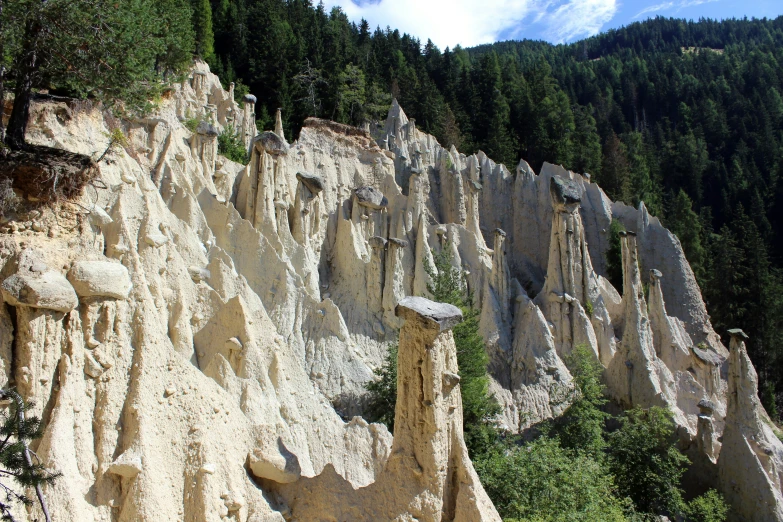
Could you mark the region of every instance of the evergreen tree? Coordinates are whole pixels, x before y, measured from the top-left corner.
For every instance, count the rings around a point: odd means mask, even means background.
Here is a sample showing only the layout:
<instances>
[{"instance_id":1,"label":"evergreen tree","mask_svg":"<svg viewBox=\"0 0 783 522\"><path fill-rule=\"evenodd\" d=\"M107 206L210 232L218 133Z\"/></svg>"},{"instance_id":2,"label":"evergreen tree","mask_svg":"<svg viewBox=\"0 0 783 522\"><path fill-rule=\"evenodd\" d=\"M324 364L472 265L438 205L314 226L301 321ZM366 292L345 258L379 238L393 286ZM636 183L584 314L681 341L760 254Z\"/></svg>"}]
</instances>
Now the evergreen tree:
<instances>
[{"instance_id":1,"label":"evergreen tree","mask_svg":"<svg viewBox=\"0 0 783 522\"><path fill-rule=\"evenodd\" d=\"M577 105L573 107L574 117L574 131L572 140L573 152L569 166L571 168L577 172L584 173L589 173L596 179L600 178L602 164L602 151L600 142L600 138L597 131L596 122L590 112L592 108Z\"/></svg>"},{"instance_id":2,"label":"evergreen tree","mask_svg":"<svg viewBox=\"0 0 783 522\"><path fill-rule=\"evenodd\" d=\"M630 197L630 170L627 155L627 148L622 142L616 134L612 133L607 139L603 148L603 163L599 182L602 187L610 198L614 200L619 200L632 204Z\"/></svg>"},{"instance_id":3,"label":"evergreen tree","mask_svg":"<svg viewBox=\"0 0 783 522\"><path fill-rule=\"evenodd\" d=\"M398 344L390 347L382 367L375 370L376 379L367 383L368 399L365 409L365 417L371 422L384 423L393 434L397 394L397 376Z\"/></svg>"},{"instance_id":4,"label":"evergreen tree","mask_svg":"<svg viewBox=\"0 0 783 522\"><path fill-rule=\"evenodd\" d=\"M684 190L680 189L678 193L672 198L665 222L670 231L674 233L681 242L685 255L699 280L703 277L703 263L704 251L702 245L702 227L700 217L692 209L692 202Z\"/></svg>"},{"instance_id":5,"label":"evergreen tree","mask_svg":"<svg viewBox=\"0 0 783 522\"><path fill-rule=\"evenodd\" d=\"M0 26L5 64L9 64L8 77L14 84L14 103L5 138L8 146L15 149L26 149L25 136L34 89L48 88L83 97L93 96L110 106L122 106L125 111L141 111L149 107L149 102L165 85L159 81L171 72L178 72L188 65L193 40L191 27L183 23L190 11L184 0L168 0L161 2L149 0L50 0L43 2L32 0L18 0L5 5Z\"/></svg>"},{"instance_id":6,"label":"evergreen tree","mask_svg":"<svg viewBox=\"0 0 783 522\"><path fill-rule=\"evenodd\" d=\"M452 265L451 248L446 244L439 252L433 251L434 266L424 266L432 281L428 285L428 290L436 301L452 304L461 308L463 313L463 321L452 328L457 354L463 410L463 427L466 444L471 455L486 453L497 441L498 433L493 419L500 411L500 407L488 390L489 379L487 369L489 360L482 338L479 333L479 311L473 308L472 298L466 291L463 272Z\"/></svg>"},{"instance_id":7,"label":"evergreen tree","mask_svg":"<svg viewBox=\"0 0 783 522\"><path fill-rule=\"evenodd\" d=\"M212 8L210 0L193 0L193 24L195 31L195 54L208 63L212 64L215 58Z\"/></svg>"},{"instance_id":8,"label":"evergreen tree","mask_svg":"<svg viewBox=\"0 0 783 522\"><path fill-rule=\"evenodd\" d=\"M3 520L13 521L12 509L15 502L31 506L32 500L23 492L23 488L34 488L46 520L50 522L51 518L41 489L41 485L52 484L61 474L49 471L41 463L33 463L28 445L30 441L40 438L44 429L38 417L26 415L30 405L23 400L14 389L0 390L0 399L9 400L8 407L0 412L0 486L5 498L0 501L0 514ZM21 490L11 487L13 482Z\"/></svg>"}]
</instances>

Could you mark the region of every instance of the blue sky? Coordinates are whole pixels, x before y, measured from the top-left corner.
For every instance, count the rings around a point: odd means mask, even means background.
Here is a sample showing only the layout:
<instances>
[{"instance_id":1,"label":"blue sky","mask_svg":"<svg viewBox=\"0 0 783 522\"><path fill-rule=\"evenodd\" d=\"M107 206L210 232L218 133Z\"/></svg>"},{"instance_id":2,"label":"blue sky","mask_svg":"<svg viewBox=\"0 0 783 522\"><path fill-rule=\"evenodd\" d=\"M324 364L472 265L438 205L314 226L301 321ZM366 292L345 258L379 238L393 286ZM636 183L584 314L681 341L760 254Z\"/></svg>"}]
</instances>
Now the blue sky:
<instances>
[{"instance_id":1,"label":"blue sky","mask_svg":"<svg viewBox=\"0 0 783 522\"><path fill-rule=\"evenodd\" d=\"M570 42L610 29L658 15L691 19L705 17L721 19L735 17L775 17L783 14L783 1L779 0L323 0L327 7L338 5L354 20L367 19L372 27L389 26L414 35L425 41L430 37L441 49L458 44L469 46L501 40L526 38L547 40L553 43Z\"/></svg>"}]
</instances>

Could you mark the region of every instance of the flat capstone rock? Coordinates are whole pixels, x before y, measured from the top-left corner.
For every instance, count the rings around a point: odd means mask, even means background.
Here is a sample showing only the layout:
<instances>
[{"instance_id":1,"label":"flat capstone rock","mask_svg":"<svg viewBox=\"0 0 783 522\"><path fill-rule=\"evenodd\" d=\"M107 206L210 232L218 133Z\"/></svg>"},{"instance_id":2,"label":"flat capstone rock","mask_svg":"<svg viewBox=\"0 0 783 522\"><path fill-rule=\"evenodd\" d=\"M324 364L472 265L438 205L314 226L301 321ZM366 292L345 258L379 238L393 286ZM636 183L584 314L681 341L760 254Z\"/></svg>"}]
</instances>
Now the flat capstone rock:
<instances>
[{"instance_id":1,"label":"flat capstone rock","mask_svg":"<svg viewBox=\"0 0 783 522\"><path fill-rule=\"evenodd\" d=\"M251 94L247 94L243 97L243 101L247 103L251 103L255 104L257 101L257 97Z\"/></svg>"},{"instance_id":2,"label":"flat capstone rock","mask_svg":"<svg viewBox=\"0 0 783 522\"><path fill-rule=\"evenodd\" d=\"M312 174L305 172L298 172L296 175L297 179L310 190L310 193L317 194L324 190L324 183L322 178L318 175Z\"/></svg>"},{"instance_id":3,"label":"flat capstone rock","mask_svg":"<svg viewBox=\"0 0 783 522\"><path fill-rule=\"evenodd\" d=\"M289 146L285 140L272 131L265 131L254 138L254 145L260 145L263 149L263 150L272 155L286 155L289 149Z\"/></svg>"},{"instance_id":4,"label":"flat capstone rock","mask_svg":"<svg viewBox=\"0 0 783 522\"><path fill-rule=\"evenodd\" d=\"M747 340L749 339L748 335L741 329L737 328L738 329L729 329L728 332L731 337L736 337L740 340L742 341Z\"/></svg>"},{"instance_id":5,"label":"flat capstone rock","mask_svg":"<svg viewBox=\"0 0 783 522\"><path fill-rule=\"evenodd\" d=\"M701 399L697 405L700 410L702 414L711 414L714 412L715 406L713 402L707 399Z\"/></svg>"},{"instance_id":6,"label":"flat capstone rock","mask_svg":"<svg viewBox=\"0 0 783 522\"><path fill-rule=\"evenodd\" d=\"M381 191L369 186L361 187L355 190L355 194L358 200L359 204L365 207L377 210L379 210L388 206L388 201Z\"/></svg>"},{"instance_id":7,"label":"flat capstone rock","mask_svg":"<svg viewBox=\"0 0 783 522\"><path fill-rule=\"evenodd\" d=\"M216 127L210 123L206 121L201 121L198 125L196 129L196 133L200 135L206 136L217 137L219 133Z\"/></svg>"},{"instance_id":8,"label":"flat capstone rock","mask_svg":"<svg viewBox=\"0 0 783 522\"><path fill-rule=\"evenodd\" d=\"M12 306L28 306L34 308L47 309L62 312L69 312L78 306L78 298L76 292L65 276L57 272L47 271L41 274L34 273L24 274L14 274L2 282L2 290L3 300Z\"/></svg>"},{"instance_id":9,"label":"flat capstone rock","mask_svg":"<svg viewBox=\"0 0 783 522\"><path fill-rule=\"evenodd\" d=\"M453 305L445 303L438 303L422 297L410 296L402 299L397 305L395 310L396 316L408 320L419 318L423 319L433 327L437 327L440 332L448 330L461 322L463 318L461 310L457 307Z\"/></svg>"},{"instance_id":10,"label":"flat capstone rock","mask_svg":"<svg viewBox=\"0 0 783 522\"><path fill-rule=\"evenodd\" d=\"M581 199L580 192L577 184L573 181L569 179L565 179L558 176L553 176L550 181L550 193L554 201L561 204L573 204L580 203Z\"/></svg>"},{"instance_id":11,"label":"flat capstone rock","mask_svg":"<svg viewBox=\"0 0 783 522\"><path fill-rule=\"evenodd\" d=\"M408 247L408 241L402 239L394 238L389 238L388 242L397 246L401 248L405 248Z\"/></svg>"},{"instance_id":12,"label":"flat capstone rock","mask_svg":"<svg viewBox=\"0 0 783 522\"><path fill-rule=\"evenodd\" d=\"M715 366L719 366L722 362L722 358L716 353L711 350L707 349L703 349L698 347L693 347L692 349L697 358L703 362Z\"/></svg>"},{"instance_id":13,"label":"flat capstone rock","mask_svg":"<svg viewBox=\"0 0 783 522\"><path fill-rule=\"evenodd\" d=\"M374 236L369 239L369 243L372 248L381 249L385 248L387 243L386 239L380 236Z\"/></svg>"}]
</instances>

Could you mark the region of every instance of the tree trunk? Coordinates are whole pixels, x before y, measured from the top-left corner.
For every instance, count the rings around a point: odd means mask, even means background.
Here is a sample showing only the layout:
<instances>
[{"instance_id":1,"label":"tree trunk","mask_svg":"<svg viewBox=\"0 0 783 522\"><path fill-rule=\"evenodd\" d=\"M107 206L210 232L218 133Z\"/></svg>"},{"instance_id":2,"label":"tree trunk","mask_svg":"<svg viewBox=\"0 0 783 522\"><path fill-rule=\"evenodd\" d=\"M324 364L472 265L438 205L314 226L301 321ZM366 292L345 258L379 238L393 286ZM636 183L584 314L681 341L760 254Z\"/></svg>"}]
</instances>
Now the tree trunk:
<instances>
[{"instance_id":1,"label":"tree trunk","mask_svg":"<svg viewBox=\"0 0 783 522\"><path fill-rule=\"evenodd\" d=\"M39 66L37 50L38 36L41 30L40 21L36 19L27 23L25 33L25 50L17 61L17 67L18 75L13 108L6 133L5 142L11 149L23 150L27 147L25 139L32 97L33 82Z\"/></svg>"},{"instance_id":2,"label":"tree trunk","mask_svg":"<svg viewBox=\"0 0 783 522\"><path fill-rule=\"evenodd\" d=\"M4 143L5 139L5 128L3 122L5 103L4 104L5 89L4 82L6 70L4 64L0 62L0 143ZM4 0L0 0L0 60L5 56L3 28L2 22L3 18L3 14ZM2 155L1 150L0 155Z\"/></svg>"}]
</instances>

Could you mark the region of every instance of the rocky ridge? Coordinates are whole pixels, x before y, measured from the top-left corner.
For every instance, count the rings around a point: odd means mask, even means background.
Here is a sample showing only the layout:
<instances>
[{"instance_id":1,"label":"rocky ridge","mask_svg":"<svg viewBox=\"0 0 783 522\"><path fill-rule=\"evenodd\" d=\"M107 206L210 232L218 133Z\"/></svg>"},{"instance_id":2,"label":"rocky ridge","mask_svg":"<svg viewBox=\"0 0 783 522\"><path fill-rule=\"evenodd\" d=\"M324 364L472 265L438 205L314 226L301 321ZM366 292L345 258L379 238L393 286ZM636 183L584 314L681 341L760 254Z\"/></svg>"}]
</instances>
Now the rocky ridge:
<instances>
[{"instance_id":1,"label":"rocky ridge","mask_svg":"<svg viewBox=\"0 0 783 522\"><path fill-rule=\"evenodd\" d=\"M256 132L252 96L239 103L201 63L184 83L175 85L152 117L118 123L98 110L47 100L34 105L29 141L89 155L103 149L114 124L129 137L129 146L100 163L100 175L74 205L28 212L0 226L0 276L4 305L0 305L0 378L34 403L48 428L35 453L66 477L45 490L53 511L73 520L394 520L498 520L474 473L462 440L457 368L448 324L456 314L426 301L432 250L451 249L454 265L466 271L490 354L491 388L503 406L500 423L515 433L565 410L572 386L566 362L575 345L586 344L605 367L610 395L622 406L667 406L674 412L681 447L697 464L699 481L721 489L748 521L783 520L783 448L758 401L755 374L740 341L726 350L715 333L679 241L640 205L638 210L610 200L588 177L548 164L536 175L523 160L512 173L480 152L468 157L420 132L395 101L385 122L365 131L311 117L295 143L286 142L279 119L274 132ZM397 436L360 418L363 388L398 335L400 340ZM618 218L628 231L623 240L624 291L622 297L605 277L610 221ZM237 129L252 155L247 168L217 155L217 135L229 127ZM419 379L426 398L405 391L409 380ZM202 120L192 132L180 122L189 118ZM35 518L35 508L19 519Z\"/></svg>"}]
</instances>

